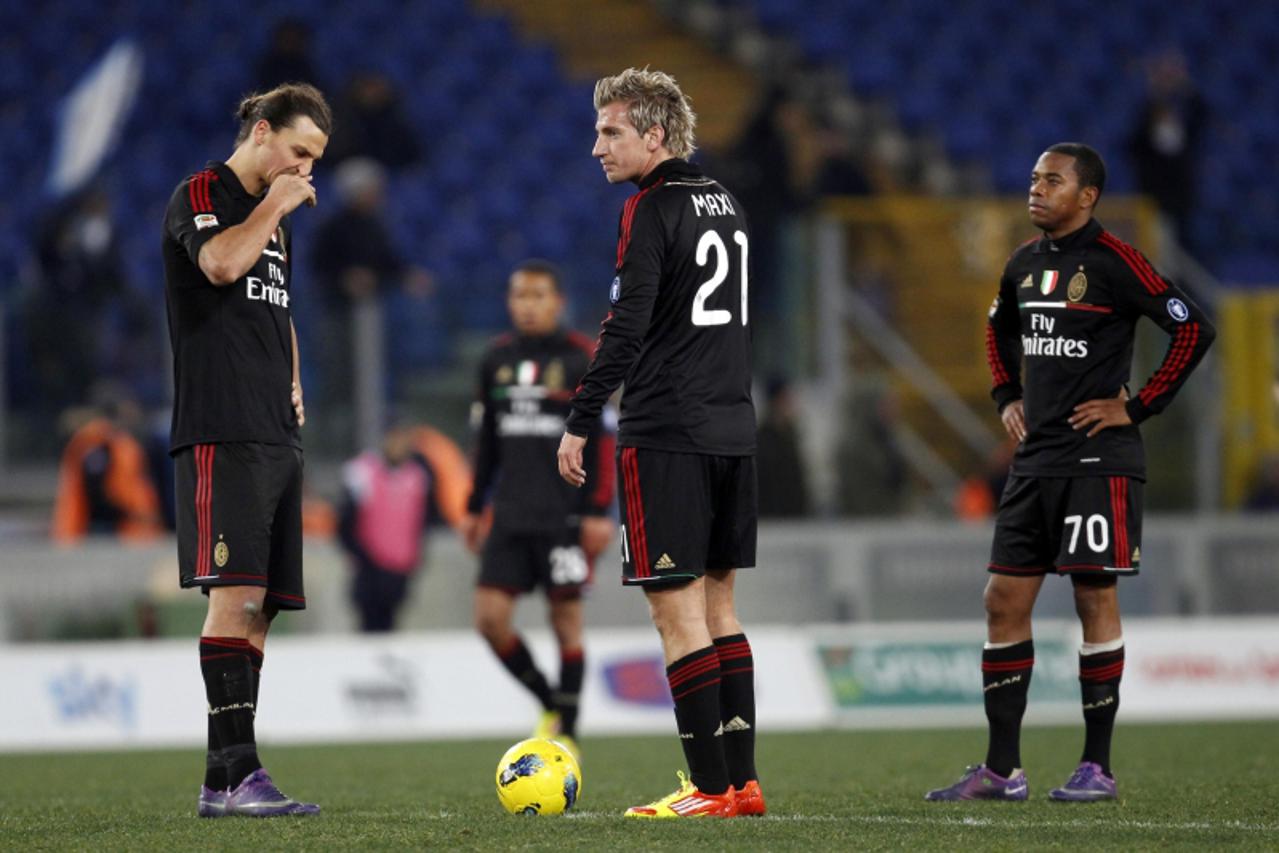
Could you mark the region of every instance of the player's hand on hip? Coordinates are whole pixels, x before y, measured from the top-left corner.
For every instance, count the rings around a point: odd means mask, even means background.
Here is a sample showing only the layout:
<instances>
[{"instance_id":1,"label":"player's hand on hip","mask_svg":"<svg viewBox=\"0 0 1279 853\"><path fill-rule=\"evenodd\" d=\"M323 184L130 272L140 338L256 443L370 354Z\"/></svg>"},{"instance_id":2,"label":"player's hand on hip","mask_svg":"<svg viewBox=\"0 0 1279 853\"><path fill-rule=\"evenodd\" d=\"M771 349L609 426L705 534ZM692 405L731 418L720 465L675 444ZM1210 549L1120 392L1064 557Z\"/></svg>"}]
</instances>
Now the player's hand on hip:
<instances>
[{"instance_id":1,"label":"player's hand on hip","mask_svg":"<svg viewBox=\"0 0 1279 853\"><path fill-rule=\"evenodd\" d=\"M1125 404L1127 399L1126 392L1117 397L1091 400L1074 407L1074 413L1068 420L1074 430L1079 430L1091 426L1086 437L1093 437L1105 428L1126 426L1132 423Z\"/></svg>"},{"instance_id":2,"label":"player's hand on hip","mask_svg":"<svg viewBox=\"0 0 1279 853\"><path fill-rule=\"evenodd\" d=\"M302 388L298 383L294 382L291 388L291 402L299 428L305 424L305 409Z\"/></svg>"},{"instance_id":3,"label":"player's hand on hip","mask_svg":"<svg viewBox=\"0 0 1279 853\"><path fill-rule=\"evenodd\" d=\"M1009 436L1019 442L1024 440L1027 433L1024 412L1024 405L1022 400L1016 400L1007 404L1000 414L1002 422Z\"/></svg>"},{"instance_id":4,"label":"player's hand on hip","mask_svg":"<svg viewBox=\"0 0 1279 853\"><path fill-rule=\"evenodd\" d=\"M586 475L583 464L583 451L587 442L586 438L573 435L566 432L563 436L557 454L558 468L560 476L567 482L577 487L582 486L586 480Z\"/></svg>"},{"instance_id":5,"label":"player's hand on hip","mask_svg":"<svg viewBox=\"0 0 1279 853\"><path fill-rule=\"evenodd\" d=\"M304 176L287 173L278 175L272 182L266 197L266 201L273 201L282 207L283 213L288 214L304 203L313 208L317 202L316 192L311 176Z\"/></svg>"},{"instance_id":6,"label":"player's hand on hip","mask_svg":"<svg viewBox=\"0 0 1279 853\"><path fill-rule=\"evenodd\" d=\"M580 545L585 555L590 558L596 557L608 547L613 538L615 526L610 518L602 516L585 516L581 522Z\"/></svg>"}]
</instances>

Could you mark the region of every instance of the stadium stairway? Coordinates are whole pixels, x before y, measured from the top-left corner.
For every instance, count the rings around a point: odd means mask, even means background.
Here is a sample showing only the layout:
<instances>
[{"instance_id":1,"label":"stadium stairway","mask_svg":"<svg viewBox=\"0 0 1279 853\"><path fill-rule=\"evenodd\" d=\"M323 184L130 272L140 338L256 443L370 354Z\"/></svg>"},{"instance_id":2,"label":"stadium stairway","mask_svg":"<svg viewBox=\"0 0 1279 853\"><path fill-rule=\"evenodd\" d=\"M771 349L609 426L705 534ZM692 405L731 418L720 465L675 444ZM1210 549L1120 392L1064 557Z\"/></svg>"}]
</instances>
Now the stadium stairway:
<instances>
[{"instance_id":1,"label":"stadium stairway","mask_svg":"<svg viewBox=\"0 0 1279 853\"><path fill-rule=\"evenodd\" d=\"M732 144L751 112L759 83L752 74L667 20L649 0L543 0L534 4L518 0L473 0L477 9L508 14L525 38L542 39L553 44L570 76L593 79L630 67L650 66L673 74L692 99L698 115L698 143L723 152Z\"/></svg>"}]
</instances>

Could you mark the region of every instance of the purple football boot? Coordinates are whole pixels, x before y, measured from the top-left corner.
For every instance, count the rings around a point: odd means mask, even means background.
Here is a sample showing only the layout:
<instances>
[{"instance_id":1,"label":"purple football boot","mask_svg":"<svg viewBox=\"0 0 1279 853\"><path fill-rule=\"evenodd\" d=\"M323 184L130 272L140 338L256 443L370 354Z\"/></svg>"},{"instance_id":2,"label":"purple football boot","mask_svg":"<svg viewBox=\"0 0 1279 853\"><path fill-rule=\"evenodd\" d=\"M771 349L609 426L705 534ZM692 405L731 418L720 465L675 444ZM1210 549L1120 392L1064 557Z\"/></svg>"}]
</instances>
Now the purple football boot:
<instances>
[{"instance_id":1,"label":"purple football boot","mask_svg":"<svg viewBox=\"0 0 1279 853\"><path fill-rule=\"evenodd\" d=\"M1117 787L1114 778L1106 775L1101 766L1093 762L1081 762L1068 781L1063 786L1050 791L1049 798L1055 801L1070 802L1091 802L1117 799Z\"/></svg>"},{"instance_id":2,"label":"purple football boot","mask_svg":"<svg viewBox=\"0 0 1279 853\"><path fill-rule=\"evenodd\" d=\"M269 817L293 815L309 815L318 814L320 809L319 805L298 802L288 797L281 792L264 769L259 768L243 780L240 785L226 795L225 814L255 817Z\"/></svg>"},{"instance_id":3,"label":"purple football boot","mask_svg":"<svg viewBox=\"0 0 1279 853\"><path fill-rule=\"evenodd\" d=\"M204 818L214 818L226 816L226 804L228 795L226 790L214 790L202 785L197 807L198 816Z\"/></svg>"},{"instance_id":4,"label":"purple football boot","mask_svg":"<svg viewBox=\"0 0 1279 853\"><path fill-rule=\"evenodd\" d=\"M996 800L1015 801L1025 801L1028 797L1028 788L1026 776L1021 769L1016 769L1009 778L1001 776L982 765L968 767L959 781L948 787L934 790L927 793L924 799L931 801Z\"/></svg>"}]
</instances>

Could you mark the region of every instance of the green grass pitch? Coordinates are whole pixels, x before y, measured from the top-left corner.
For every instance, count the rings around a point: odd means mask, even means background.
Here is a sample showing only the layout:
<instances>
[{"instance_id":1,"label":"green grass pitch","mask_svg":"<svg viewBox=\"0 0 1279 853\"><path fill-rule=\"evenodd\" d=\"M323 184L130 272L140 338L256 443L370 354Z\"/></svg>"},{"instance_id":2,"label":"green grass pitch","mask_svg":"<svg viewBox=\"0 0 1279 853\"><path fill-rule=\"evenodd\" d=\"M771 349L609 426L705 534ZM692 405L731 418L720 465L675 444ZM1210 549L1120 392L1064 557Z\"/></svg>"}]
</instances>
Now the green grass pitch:
<instances>
[{"instance_id":1,"label":"green grass pitch","mask_svg":"<svg viewBox=\"0 0 1279 853\"><path fill-rule=\"evenodd\" d=\"M0 849L153 850L279 849L286 850L386 849L569 850L844 850L1205 849L1211 847L1279 850L1279 730L1275 723L1124 725L1120 722L1115 747L1121 802L1083 805L1049 803L1045 793L1067 777L1078 757L1083 727L1027 729L1022 750L1033 796L1029 803L925 804L923 791L956 779L965 764L982 759L985 733L977 730L774 734L761 737L758 763L771 814L764 818L646 822L621 819L622 809L672 791L683 760L675 738L585 738L584 790L576 812L566 817L522 818L501 811L493 790L494 768L508 742L484 741L293 747L264 745L262 756L285 792L323 804L319 818L199 820L193 813L204 760L200 750L0 756Z\"/></svg>"}]
</instances>

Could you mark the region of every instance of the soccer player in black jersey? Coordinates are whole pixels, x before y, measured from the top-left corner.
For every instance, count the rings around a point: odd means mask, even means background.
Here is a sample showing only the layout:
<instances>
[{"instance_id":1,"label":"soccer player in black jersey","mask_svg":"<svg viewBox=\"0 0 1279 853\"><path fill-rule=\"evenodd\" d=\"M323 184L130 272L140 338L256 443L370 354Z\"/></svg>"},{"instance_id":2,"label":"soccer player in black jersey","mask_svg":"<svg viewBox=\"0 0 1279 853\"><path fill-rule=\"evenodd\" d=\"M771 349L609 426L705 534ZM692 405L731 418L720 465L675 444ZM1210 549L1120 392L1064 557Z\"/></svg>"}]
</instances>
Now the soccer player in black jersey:
<instances>
[{"instance_id":1,"label":"soccer player in black jersey","mask_svg":"<svg viewBox=\"0 0 1279 853\"><path fill-rule=\"evenodd\" d=\"M309 85L288 85L244 99L238 110L240 125L234 152L226 162L213 162L178 185L167 206L163 243L168 321L174 361L175 397L170 450L176 462L180 586L201 588L209 601L200 641L200 661L208 706L207 769L197 808L201 817L314 814L319 806L297 802L281 794L259 763L254 734L254 720L266 634L278 610L304 608L301 546L302 456L299 429L305 421L296 336L290 313L292 240L287 216L300 205L317 202L310 171L325 149L333 122L324 95Z\"/></svg>"},{"instance_id":2,"label":"soccer player in black jersey","mask_svg":"<svg viewBox=\"0 0 1279 853\"><path fill-rule=\"evenodd\" d=\"M1125 657L1116 579L1138 573L1145 464L1139 423L1166 408L1213 341L1214 328L1186 294L1162 277L1139 252L1103 228L1092 216L1105 184L1105 166L1095 150L1079 143L1052 145L1037 161L1030 180L1029 216L1042 235L1018 248L1006 265L987 325L987 356L993 379L992 393L1006 430L1019 444L999 506L985 597L988 633L981 663L990 742L984 764L969 768L957 784L928 793L927 800L1027 799L1028 788L1019 753L1020 727L1034 663L1031 612L1045 577L1051 572L1070 576L1083 633L1079 670L1086 734L1081 762L1068 781L1048 794L1053 800L1078 802L1115 799L1117 789L1110 765L1110 747ZM1163 363L1136 395L1128 394L1135 325L1145 315L1171 336Z\"/></svg>"},{"instance_id":3,"label":"soccer player in black jersey","mask_svg":"<svg viewBox=\"0 0 1279 853\"><path fill-rule=\"evenodd\" d=\"M565 306L557 267L544 261L528 260L519 265L510 275L507 302L515 333L498 337L483 359L472 417L477 436L474 483L460 532L469 548L482 554L475 598L475 625L506 669L535 696L544 709L534 736L558 738L580 755L575 739L584 667L582 594L591 579L593 561L613 538L612 435L597 430L589 461L593 488L579 491L561 481L550 461L564 428L572 391L587 369L593 346L587 337L560 327ZM512 625L516 597L541 585L549 601L549 620L560 649L559 683L553 690ZM485 533L484 507L492 506L492 528Z\"/></svg>"},{"instance_id":4,"label":"soccer player in black jersey","mask_svg":"<svg viewBox=\"0 0 1279 853\"><path fill-rule=\"evenodd\" d=\"M620 413L618 464L624 523L622 529L623 583L643 587L663 646L679 736L691 774L672 795L625 812L632 818L668 818L765 813L754 764L755 709L752 652L734 610L735 569L754 566L756 545L755 415L751 395L748 271L749 231L739 201L687 160L694 150L695 117L687 99L669 74L631 69L596 84L597 136L593 152L610 183L635 182L639 191L626 202L620 219L616 271L594 358L575 395L557 459L561 476L578 487L588 482L582 454L608 397L625 381Z\"/></svg>"}]
</instances>

